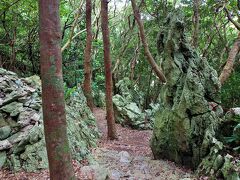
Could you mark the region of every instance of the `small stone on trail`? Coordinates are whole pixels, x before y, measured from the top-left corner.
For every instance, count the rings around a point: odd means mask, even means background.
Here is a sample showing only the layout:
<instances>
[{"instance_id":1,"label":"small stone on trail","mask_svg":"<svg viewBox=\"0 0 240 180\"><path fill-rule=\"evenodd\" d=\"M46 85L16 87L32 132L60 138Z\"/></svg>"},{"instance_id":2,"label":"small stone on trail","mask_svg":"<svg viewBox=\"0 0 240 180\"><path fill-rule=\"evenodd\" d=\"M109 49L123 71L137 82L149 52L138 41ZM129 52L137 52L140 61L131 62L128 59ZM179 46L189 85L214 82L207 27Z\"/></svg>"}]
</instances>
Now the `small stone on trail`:
<instances>
[{"instance_id":1,"label":"small stone on trail","mask_svg":"<svg viewBox=\"0 0 240 180\"><path fill-rule=\"evenodd\" d=\"M113 170L111 171L111 175L110 179L120 179L121 175L121 174L122 173L117 170Z\"/></svg>"},{"instance_id":2,"label":"small stone on trail","mask_svg":"<svg viewBox=\"0 0 240 180\"><path fill-rule=\"evenodd\" d=\"M81 169L81 173L83 177L84 178L98 180L106 180L108 177L108 173L107 169L103 168L105 167L101 167L98 165L92 165L90 166L83 166Z\"/></svg>"},{"instance_id":3,"label":"small stone on trail","mask_svg":"<svg viewBox=\"0 0 240 180\"><path fill-rule=\"evenodd\" d=\"M131 162L131 158L128 152L124 151L122 151L119 153L120 157L120 162L125 163L130 163Z\"/></svg>"}]
</instances>

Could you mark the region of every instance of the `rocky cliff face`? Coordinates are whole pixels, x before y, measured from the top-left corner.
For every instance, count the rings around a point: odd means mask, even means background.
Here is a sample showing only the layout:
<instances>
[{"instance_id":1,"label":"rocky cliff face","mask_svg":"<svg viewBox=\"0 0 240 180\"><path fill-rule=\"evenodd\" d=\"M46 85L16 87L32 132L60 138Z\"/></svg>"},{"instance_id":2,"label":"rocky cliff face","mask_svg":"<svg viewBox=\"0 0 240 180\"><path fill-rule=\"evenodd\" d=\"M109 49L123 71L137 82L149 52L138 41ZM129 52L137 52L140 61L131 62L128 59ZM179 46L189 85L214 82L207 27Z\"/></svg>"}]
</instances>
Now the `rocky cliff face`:
<instances>
[{"instance_id":1,"label":"rocky cliff face","mask_svg":"<svg viewBox=\"0 0 240 180\"><path fill-rule=\"evenodd\" d=\"M158 41L158 48L163 58L162 63L163 71L167 79L167 83L161 87L161 102L163 108L159 111L155 122L153 134L151 141L151 147L155 158L166 158L190 167L195 169L204 157L209 153L209 149L213 146L216 141L215 138L215 132L221 120L213 109L209 107L209 102L214 102L218 106L219 99L218 96L220 85L216 71L210 66L206 60L200 58L196 51L191 48L186 39L184 32L184 17L180 11L170 13L166 20L165 29L159 34Z\"/></svg>"},{"instance_id":2,"label":"rocky cliff face","mask_svg":"<svg viewBox=\"0 0 240 180\"><path fill-rule=\"evenodd\" d=\"M41 103L41 86L39 76L33 76L29 78L21 79L14 73L0 68L0 167L8 167L16 171L22 169L29 171L34 171L40 169L46 168L48 167L44 136ZM73 158L79 161L90 155L89 149L91 146L95 146L98 135L95 119L86 104L86 100L80 88L76 92L72 93L66 106L67 113L68 135L72 152Z\"/></svg>"}]
</instances>

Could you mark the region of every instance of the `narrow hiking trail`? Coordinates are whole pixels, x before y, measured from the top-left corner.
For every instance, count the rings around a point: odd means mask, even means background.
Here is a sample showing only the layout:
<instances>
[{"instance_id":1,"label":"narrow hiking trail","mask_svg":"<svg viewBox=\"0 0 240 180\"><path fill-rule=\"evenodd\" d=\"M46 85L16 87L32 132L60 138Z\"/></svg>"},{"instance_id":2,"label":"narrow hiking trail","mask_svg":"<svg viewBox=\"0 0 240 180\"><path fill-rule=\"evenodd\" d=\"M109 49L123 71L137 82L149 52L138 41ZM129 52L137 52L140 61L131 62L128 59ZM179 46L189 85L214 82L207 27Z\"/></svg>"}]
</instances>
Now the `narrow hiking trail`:
<instances>
[{"instance_id":1,"label":"narrow hiking trail","mask_svg":"<svg viewBox=\"0 0 240 180\"><path fill-rule=\"evenodd\" d=\"M99 108L95 108L94 112L101 135L97 148L93 150L93 154L101 167L107 168L109 178L115 180L121 179L128 180L149 180L153 179L158 180L164 180L195 179L191 171L177 166L173 163L169 161L165 160L153 160L152 152L149 145L149 141L151 136L151 130L135 130L128 128L123 127L117 123L116 126L118 136L118 140L111 141L107 139L107 135L106 112Z\"/></svg>"},{"instance_id":2,"label":"narrow hiking trail","mask_svg":"<svg viewBox=\"0 0 240 180\"><path fill-rule=\"evenodd\" d=\"M123 127L118 124L116 124L118 136L118 140L111 141L107 139L107 134L106 113L103 109L95 108L94 113L101 136L98 143L98 147L92 150L92 154L97 163L90 165L86 162L82 164L73 161L74 169L77 180L105 180L107 176L111 180L182 180L186 180L195 179L191 171L178 166L171 162L166 160L153 160L152 153L149 144L152 130L135 130ZM50 180L48 170L40 170L36 172L29 173L29 172L22 171L14 173L13 171L7 170L0 170L0 180Z\"/></svg>"},{"instance_id":3,"label":"narrow hiking trail","mask_svg":"<svg viewBox=\"0 0 240 180\"><path fill-rule=\"evenodd\" d=\"M97 108L94 109L94 114L96 118L98 127L101 134L101 138L98 145L99 148L106 148L110 150L125 151L129 153L133 153L137 155L146 155L150 156L151 154L151 150L149 146L149 143L151 135L151 131L149 130L140 131L122 127L120 124L116 124L116 127L118 136L118 140L115 140L111 141L107 139L107 128L106 113L103 109Z\"/></svg>"}]
</instances>

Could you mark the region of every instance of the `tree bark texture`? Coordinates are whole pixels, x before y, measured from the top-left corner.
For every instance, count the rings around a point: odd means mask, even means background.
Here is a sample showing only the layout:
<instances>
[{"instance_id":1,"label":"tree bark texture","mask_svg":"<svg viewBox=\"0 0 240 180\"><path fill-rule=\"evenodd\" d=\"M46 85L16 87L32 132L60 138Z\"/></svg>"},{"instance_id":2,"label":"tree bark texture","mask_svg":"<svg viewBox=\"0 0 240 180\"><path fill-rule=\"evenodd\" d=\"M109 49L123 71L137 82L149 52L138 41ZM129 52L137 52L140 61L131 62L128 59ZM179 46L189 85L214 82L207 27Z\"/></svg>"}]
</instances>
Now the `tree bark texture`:
<instances>
[{"instance_id":1,"label":"tree bark texture","mask_svg":"<svg viewBox=\"0 0 240 180\"><path fill-rule=\"evenodd\" d=\"M166 82L166 78L164 74L163 74L152 56L151 52L149 50L148 44L146 39L144 30L144 26L141 20L141 18L138 7L137 8L136 2L135 0L131 0L132 7L134 12L134 16L137 22L139 27L140 35L144 49L144 52L146 57L148 61L152 67L153 70L159 79L164 83Z\"/></svg>"},{"instance_id":2,"label":"tree bark texture","mask_svg":"<svg viewBox=\"0 0 240 180\"><path fill-rule=\"evenodd\" d=\"M105 74L105 78L106 98L106 107L108 132L108 136L111 140L116 139L117 139L117 135L116 131L114 115L112 97L112 76L111 67L110 48L110 40L109 36L108 19L108 0L101 0L101 15L102 25L101 23L102 29L103 40L104 50L104 58Z\"/></svg>"},{"instance_id":3,"label":"tree bark texture","mask_svg":"<svg viewBox=\"0 0 240 180\"><path fill-rule=\"evenodd\" d=\"M46 144L49 164L50 176L50 180L66 180L75 179L72 165L70 148L67 136L66 121L65 107L62 72L62 60L60 43L61 39L61 34L59 12L59 0L39 0L40 22L40 59L41 69L42 91L42 101L43 111L44 127Z\"/></svg>"},{"instance_id":4,"label":"tree bark texture","mask_svg":"<svg viewBox=\"0 0 240 180\"><path fill-rule=\"evenodd\" d=\"M219 77L220 83L223 84L224 84L224 83L229 77L233 69L235 59L240 50L240 34L239 32L238 37L233 45L232 49L230 50L228 58L226 63Z\"/></svg>"},{"instance_id":5,"label":"tree bark texture","mask_svg":"<svg viewBox=\"0 0 240 180\"><path fill-rule=\"evenodd\" d=\"M193 13L194 11L193 18L193 33L192 42L194 47L196 48L198 47L199 33L199 20L200 16L199 14L200 0L193 0Z\"/></svg>"},{"instance_id":6,"label":"tree bark texture","mask_svg":"<svg viewBox=\"0 0 240 180\"><path fill-rule=\"evenodd\" d=\"M86 0L86 26L87 32L86 45L84 55L84 75L83 90L87 100L87 104L92 111L93 111L94 106L92 92L91 83L92 73L91 56L92 44L92 40L91 21L91 17L92 5L91 0Z\"/></svg>"}]
</instances>

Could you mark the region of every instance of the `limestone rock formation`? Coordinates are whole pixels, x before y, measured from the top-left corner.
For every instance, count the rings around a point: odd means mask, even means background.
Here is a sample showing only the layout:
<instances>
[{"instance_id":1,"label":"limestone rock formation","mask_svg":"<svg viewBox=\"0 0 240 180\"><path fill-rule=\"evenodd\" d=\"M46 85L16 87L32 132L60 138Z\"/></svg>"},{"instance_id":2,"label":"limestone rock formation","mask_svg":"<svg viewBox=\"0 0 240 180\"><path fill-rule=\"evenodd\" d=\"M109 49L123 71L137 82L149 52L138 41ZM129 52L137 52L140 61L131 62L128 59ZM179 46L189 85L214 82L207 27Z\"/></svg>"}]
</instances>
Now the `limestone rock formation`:
<instances>
[{"instance_id":1,"label":"limestone rock formation","mask_svg":"<svg viewBox=\"0 0 240 180\"><path fill-rule=\"evenodd\" d=\"M0 68L0 168L4 167L8 167L16 171L22 169L29 171L34 171L40 169L46 168L48 167L44 136L41 106L41 93L40 78L37 76L21 79L14 73ZM98 135L95 119L86 104L86 101L81 89L79 89L72 94L68 100L66 108L67 113L68 135L72 152L73 158L79 161L87 157L90 153L88 147L95 146Z\"/></svg>"},{"instance_id":2,"label":"limestone rock formation","mask_svg":"<svg viewBox=\"0 0 240 180\"><path fill-rule=\"evenodd\" d=\"M129 126L135 129L152 129L154 120L155 113L159 108L158 104L152 104L150 105L150 109L145 110L141 108L141 105L143 105L143 98L142 93L137 89L138 88L133 86L131 82L128 78L124 78L117 83L116 86L118 88L119 94L114 95L113 97L114 111L116 119L116 122L121 124L124 126Z\"/></svg>"},{"instance_id":3,"label":"limestone rock formation","mask_svg":"<svg viewBox=\"0 0 240 180\"><path fill-rule=\"evenodd\" d=\"M204 157L209 153L209 149L218 141L215 138L216 131L221 120L216 112L209 107L209 102L219 103L218 92L220 88L220 84L218 80L217 72L209 65L207 61L201 58L196 51L192 49L188 43L184 33L184 16L178 9L174 12L170 13L166 19L165 27L163 31L159 33L157 46L162 58L162 65L163 71L167 79L167 83L161 87L160 93L162 106L156 117L151 143L151 147L155 158L165 158L187 166L196 169Z\"/></svg>"},{"instance_id":4,"label":"limestone rock formation","mask_svg":"<svg viewBox=\"0 0 240 180\"><path fill-rule=\"evenodd\" d=\"M124 126L129 126L133 128L140 128L144 129L145 128L144 115L136 104L130 101L130 102L125 99L121 96L117 94L113 97L114 109L115 114L116 118L116 121Z\"/></svg>"}]
</instances>

